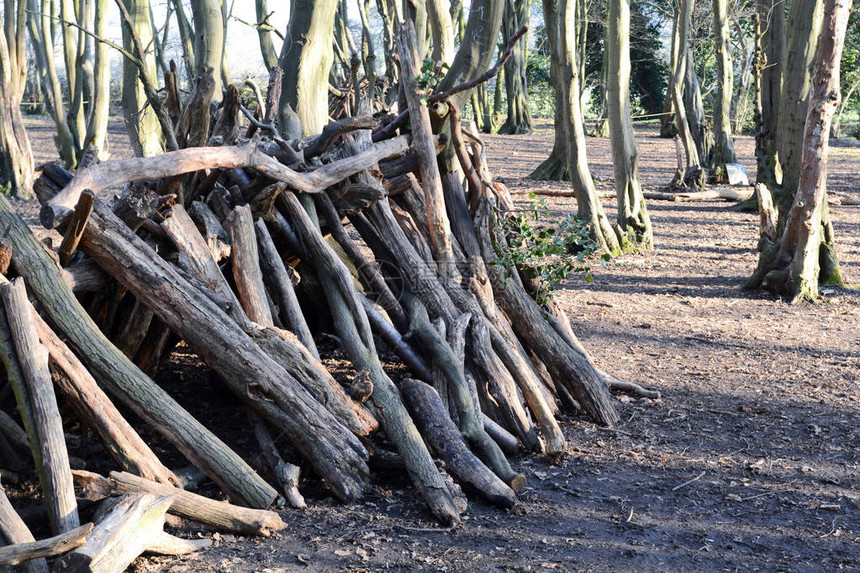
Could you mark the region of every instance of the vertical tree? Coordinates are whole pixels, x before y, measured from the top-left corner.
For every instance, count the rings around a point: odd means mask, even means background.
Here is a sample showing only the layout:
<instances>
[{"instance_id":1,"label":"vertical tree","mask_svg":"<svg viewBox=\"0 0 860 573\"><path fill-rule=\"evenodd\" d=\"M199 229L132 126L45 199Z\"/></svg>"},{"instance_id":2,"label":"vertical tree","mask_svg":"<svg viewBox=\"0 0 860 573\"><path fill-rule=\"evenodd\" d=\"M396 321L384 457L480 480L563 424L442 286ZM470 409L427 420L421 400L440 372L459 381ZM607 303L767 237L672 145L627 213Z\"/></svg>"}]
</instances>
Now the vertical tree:
<instances>
[{"instance_id":1,"label":"vertical tree","mask_svg":"<svg viewBox=\"0 0 860 573\"><path fill-rule=\"evenodd\" d=\"M110 48L105 43L97 42L95 46L94 77L89 121L84 146L94 145L99 149L102 157L106 158L110 152L107 146L107 129L110 99ZM109 0L95 0L94 32L96 36L104 38L107 33Z\"/></svg>"},{"instance_id":2,"label":"vertical tree","mask_svg":"<svg viewBox=\"0 0 860 573\"><path fill-rule=\"evenodd\" d=\"M526 75L526 59L528 48L528 42L525 38L514 46L511 56L505 64L504 69L505 88L507 95L507 118L505 122L499 129L499 133L514 134L531 132L532 122L528 100L528 91ZM504 14L502 24L502 35L504 44L508 43L511 37L523 26L527 26L529 22L529 2L525 0L505 0ZM575 42L576 36L574 31L571 40ZM577 61L572 64L577 67Z\"/></svg>"},{"instance_id":3,"label":"vertical tree","mask_svg":"<svg viewBox=\"0 0 860 573\"><path fill-rule=\"evenodd\" d=\"M432 57L435 62L442 62L450 64L454 56L455 50L454 35L455 31L451 15L451 7L448 0L427 0L427 14L432 41Z\"/></svg>"},{"instance_id":4,"label":"vertical tree","mask_svg":"<svg viewBox=\"0 0 860 573\"><path fill-rule=\"evenodd\" d=\"M608 0L606 47L607 54L607 83L608 111L618 208L617 213L617 226L622 250L644 249L649 251L653 246L653 234L638 176L638 158L631 117L629 92L631 71L629 30L630 20L630 0Z\"/></svg>"},{"instance_id":5,"label":"vertical tree","mask_svg":"<svg viewBox=\"0 0 860 573\"><path fill-rule=\"evenodd\" d=\"M223 52L225 31L220 0L192 0L191 5L194 28L193 32L194 42L194 71L196 77L201 77L206 67L215 70L213 76L215 83L212 101L221 101L223 88L227 87L223 84L223 68L222 63L224 56Z\"/></svg>"},{"instance_id":6,"label":"vertical tree","mask_svg":"<svg viewBox=\"0 0 860 573\"><path fill-rule=\"evenodd\" d=\"M138 77L139 71L137 64L128 58L123 59L123 114L131 143L136 155L141 156L157 155L163 152L162 135L160 125L155 113L148 104L144 88ZM153 78L157 77L157 72L153 48L153 27L150 17L148 0L115 0L122 3L128 13L135 34L146 52L139 55L149 77ZM130 53L135 53L134 41L128 26L123 25L123 46Z\"/></svg>"},{"instance_id":7,"label":"vertical tree","mask_svg":"<svg viewBox=\"0 0 860 573\"><path fill-rule=\"evenodd\" d=\"M32 187L34 166L29 140L25 130L20 110L20 106L25 89L27 73L26 36L26 0L6 0L4 7L4 19L0 37L0 118L0 185L8 185L12 194L24 197L30 197Z\"/></svg>"},{"instance_id":8,"label":"vertical tree","mask_svg":"<svg viewBox=\"0 0 860 573\"><path fill-rule=\"evenodd\" d=\"M689 31L694 5L694 0L679 0L678 7L675 13L675 20L673 28L673 44L676 50L676 58L675 65L670 86L676 131L683 145L686 160L684 172L679 169L673 181L673 186L684 187L689 184L700 186L704 181L698 146L687 116L687 106L684 98L685 82L695 71L687 69L692 66L692 59L689 55ZM692 87L691 81L688 88Z\"/></svg>"},{"instance_id":9,"label":"vertical tree","mask_svg":"<svg viewBox=\"0 0 860 573\"><path fill-rule=\"evenodd\" d=\"M331 40L334 34L334 24L338 0L297 0L291 3L290 19L284 46L280 60L280 64L284 72L280 105L282 114L288 104L298 114L304 135L319 134L327 122L328 116L328 77L333 58L333 49Z\"/></svg>"},{"instance_id":10,"label":"vertical tree","mask_svg":"<svg viewBox=\"0 0 860 573\"><path fill-rule=\"evenodd\" d=\"M810 96L800 152L801 159L797 181L797 190L778 239L766 236L758 268L747 286L756 287L763 285L777 293L791 297L793 301L818 299L818 284L841 284L841 276L833 247L834 243L833 230L827 210L826 191L827 161L831 121L840 100L839 82L841 57L852 0L826 0L823 11L818 11L823 17L823 27L817 47L815 59L815 72L811 82ZM790 31L806 31L803 15L815 18L815 14L804 13L800 15L793 13L789 16ZM802 2L796 2L791 6L793 11Z\"/></svg>"},{"instance_id":11,"label":"vertical tree","mask_svg":"<svg viewBox=\"0 0 860 573\"><path fill-rule=\"evenodd\" d=\"M731 128L731 108L733 88L733 72L728 22L728 0L713 0L713 17L715 52L717 63L718 77L714 107L715 163L718 169L723 168L726 163L734 163L736 160Z\"/></svg>"}]
</instances>

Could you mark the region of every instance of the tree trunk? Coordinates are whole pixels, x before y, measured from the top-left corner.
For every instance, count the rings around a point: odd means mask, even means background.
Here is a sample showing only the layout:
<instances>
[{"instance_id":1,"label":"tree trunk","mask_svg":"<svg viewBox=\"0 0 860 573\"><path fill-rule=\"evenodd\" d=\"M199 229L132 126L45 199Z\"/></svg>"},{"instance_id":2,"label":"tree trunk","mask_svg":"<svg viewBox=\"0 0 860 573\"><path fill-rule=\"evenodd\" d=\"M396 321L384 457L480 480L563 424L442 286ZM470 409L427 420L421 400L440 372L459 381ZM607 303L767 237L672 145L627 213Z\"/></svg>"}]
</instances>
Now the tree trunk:
<instances>
[{"instance_id":1,"label":"tree trunk","mask_svg":"<svg viewBox=\"0 0 860 573\"><path fill-rule=\"evenodd\" d=\"M653 234L638 176L638 158L630 111L629 89L630 79L630 44L629 39L630 7L629 0L611 0L608 7L606 48L608 52L607 86L610 130L618 207L617 220L620 247L624 250L649 250L653 248Z\"/></svg>"},{"instance_id":2,"label":"tree trunk","mask_svg":"<svg viewBox=\"0 0 860 573\"><path fill-rule=\"evenodd\" d=\"M333 48L330 40L334 34L334 22L338 4L337 0L312 1L308 0L297 0L292 2L287 36L280 60L280 64L284 71L280 105L282 113L288 104L298 114L304 136L319 134L328 121L328 77L333 58Z\"/></svg>"},{"instance_id":3,"label":"tree trunk","mask_svg":"<svg viewBox=\"0 0 860 573\"><path fill-rule=\"evenodd\" d=\"M442 62L450 65L453 59L455 53L454 38L454 27L451 16L450 9L450 5L448 0L426 0L427 7L428 21L430 29L432 42L432 56L434 63Z\"/></svg>"},{"instance_id":4,"label":"tree trunk","mask_svg":"<svg viewBox=\"0 0 860 573\"><path fill-rule=\"evenodd\" d=\"M529 133L532 128L532 120L529 107L526 73L528 43L527 36L515 44L510 57L504 67L505 88L507 95L507 118L505 122L499 129L499 133L510 134ZM525 0L505 0L504 16L502 26L502 34L503 42L506 46L512 36L523 26L529 26L529 2ZM568 41L575 45L575 33ZM577 70L577 62L573 61L572 66ZM578 91L573 97L578 98ZM497 84L497 91L501 87Z\"/></svg>"},{"instance_id":5,"label":"tree trunk","mask_svg":"<svg viewBox=\"0 0 860 573\"><path fill-rule=\"evenodd\" d=\"M699 162L703 169L711 168L713 164L713 136L708 127L706 119L698 74L695 69L692 49L688 45L684 92L684 100L687 118L693 138L699 153Z\"/></svg>"},{"instance_id":6,"label":"tree trunk","mask_svg":"<svg viewBox=\"0 0 860 573\"><path fill-rule=\"evenodd\" d=\"M781 103L783 70L786 64L786 10L783 0L758 0L757 10L758 28L756 33L762 48L757 50L757 75L759 83L760 111L760 136L764 161L760 159L758 163L757 181L768 185L773 193L777 181L782 181L782 171L777 155L777 139L780 129L778 120Z\"/></svg>"},{"instance_id":7,"label":"tree trunk","mask_svg":"<svg viewBox=\"0 0 860 573\"><path fill-rule=\"evenodd\" d=\"M728 0L713 0L713 16L715 47L718 75L714 107L715 167L723 170L726 163L735 163L736 159L732 136L731 121L731 104L733 89L733 70L728 22Z\"/></svg>"},{"instance_id":8,"label":"tree trunk","mask_svg":"<svg viewBox=\"0 0 860 573\"><path fill-rule=\"evenodd\" d=\"M107 136L107 129L110 99L110 81L111 77L110 62L110 47L102 42L97 42L95 48L94 77L92 96L93 100L90 105L90 116L83 148L93 145L98 148L100 157L105 160L109 155ZM108 29L108 16L109 0L95 0L94 34L104 38Z\"/></svg>"},{"instance_id":9,"label":"tree trunk","mask_svg":"<svg viewBox=\"0 0 860 573\"><path fill-rule=\"evenodd\" d=\"M222 83L222 67L225 25L222 19L221 4L220 0L192 0L191 5L194 28L194 71L196 77L201 77L207 67L212 69L215 84L212 98L212 102L220 102L223 96L222 92L227 86Z\"/></svg>"},{"instance_id":10,"label":"tree trunk","mask_svg":"<svg viewBox=\"0 0 860 573\"><path fill-rule=\"evenodd\" d=\"M267 70L270 70L278 65L278 59L272 38L272 32L269 25L261 25L270 13L268 7L267 0L255 0L255 12L258 26L257 29L262 57Z\"/></svg>"},{"instance_id":11,"label":"tree trunk","mask_svg":"<svg viewBox=\"0 0 860 573\"><path fill-rule=\"evenodd\" d=\"M695 0L681 0L675 14L675 33L677 44L677 57L671 83L671 92L676 130L683 145L686 160L683 172L679 169L673 181L673 186L685 187L691 182L695 188L701 187L702 179L702 172L700 160L700 152L688 116L688 108L685 102L684 92L686 87L691 87L685 81L693 72L687 69L692 65L692 60L688 55L688 32Z\"/></svg>"},{"instance_id":12,"label":"tree trunk","mask_svg":"<svg viewBox=\"0 0 860 573\"><path fill-rule=\"evenodd\" d=\"M2 73L0 88L0 190L8 184L11 194L24 198L30 198L32 191L34 166L32 152L21 114L20 107L26 85L27 69L27 57L25 47L26 27L26 0L18 0L17 6L11 1L6 2L5 26L0 32L0 73Z\"/></svg>"},{"instance_id":13,"label":"tree trunk","mask_svg":"<svg viewBox=\"0 0 860 573\"><path fill-rule=\"evenodd\" d=\"M577 218L589 224L591 233L602 251L615 255L620 254L619 242L600 204L587 161L584 129L581 123L580 95L576 48L575 19L577 12L577 0L546 0L544 4L544 16L552 57L553 74L557 78L556 87L561 105L556 108L556 116L566 152L566 163L569 167L569 174L577 200Z\"/></svg>"},{"instance_id":14,"label":"tree trunk","mask_svg":"<svg viewBox=\"0 0 860 573\"><path fill-rule=\"evenodd\" d=\"M187 77L189 85L194 78L195 61L195 54L193 42L194 33L186 15L182 0L171 0L176 15L180 38L180 43L182 50L182 57Z\"/></svg>"},{"instance_id":15,"label":"tree trunk","mask_svg":"<svg viewBox=\"0 0 860 573\"><path fill-rule=\"evenodd\" d=\"M147 101L143 86L138 77L139 68L125 57L123 63L123 112L128 133L136 156L153 156L164 152L161 129L155 113ZM149 16L149 0L122 0L130 15L135 32L147 53L139 55L146 66L146 71L150 78L157 78L157 73L154 55L152 51L153 26ZM123 46L129 53L134 53L133 39L124 25L123 27Z\"/></svg>"},{"instance_id":16,"label":"tree trunk","mask_svg":"<svg viewBox=\"0 0 860 573\"><path fill-rule=\"evenodd\" d=\"M755 287L764 286L795 301L805 300L817 301L819 284L843 284L835 254L833 230L827 209L826 188L828 148L831 122L840 99L839 86L841 58L852 0L825 0L823 26L816 52L814 77L811 78L808 109L801 152L802 162L794 201L786 217L780 240L775 243L766 240L757 271L747 286Z\"/></svg>"},{"instance_id":17,"label":"tree trunk","mask_svg":"<svg viewBox=\"0 0 860 573\"><path fill-rule=\"evenodd\" d=\"M780 216L778 232L782 232L785 218L794 200L800 176L805 122L807 115L809 94L811 89L811 72L815 57L818 39L824 14L822 7L823 0L797 0L791 4L787 23L788 39L787 55L782 76L782 90L779 102L778 118L779 128L776 138L777 152L782 174L782 183L773 190L775 205Z\"/></svg>"}]
</instances>

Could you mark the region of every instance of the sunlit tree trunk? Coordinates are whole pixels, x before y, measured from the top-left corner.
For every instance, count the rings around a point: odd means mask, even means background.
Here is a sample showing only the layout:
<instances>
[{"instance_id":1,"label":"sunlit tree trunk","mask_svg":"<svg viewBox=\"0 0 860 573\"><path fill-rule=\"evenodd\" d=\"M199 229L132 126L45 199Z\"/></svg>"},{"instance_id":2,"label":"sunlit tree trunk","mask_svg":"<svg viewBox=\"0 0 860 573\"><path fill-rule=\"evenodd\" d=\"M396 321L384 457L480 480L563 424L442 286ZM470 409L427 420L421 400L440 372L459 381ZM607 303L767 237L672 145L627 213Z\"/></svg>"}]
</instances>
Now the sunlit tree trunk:
<instances>
[{"instance_id":1,"label":"sunlit tree trunk","mask_svg":"<svg viewBox=\"0 0 860 573\"><path fill-rule=\"evenodd\" d=\"M26 198L31 196L34 166L29 140L23 124L20 107L26 84L27 71L26 36L26 0L6 0L4 7L4 24L0 34L0 116L0 191Z\"/></svg>"},{"instance_id":2,"label":"sunlit tree trunk","mask_svg":"<svg viewBox=\"0 0 860 573\"><path fill-rule=\"evenodd\" d=\"M528 133L532 128L532 120L529 108L527 80L526 75L527 51L528 42L526 36L517 42L512 51L509 60L505 63L504 70L505 89L507 94L507 118L505 122L499 129L499 133L513 134ZM522 26L529 26L529 2L525 0L505 0L504 15L502 25L502 37L505 45ZM575 30L571 36L571 41L576 42ZM577 62L573 62L574 68L578 72Z\"/></svg>"},{"instance_id":3,"label":"sunlit tree trunk","mask_svg":"<svg viewBox=\"0 0 860 573\"><path fill-rule=\"evenodd\" d=\"M811 73L824 14L822 8L823 0L794 0L790 8L787 23L787 54L783 70L782 85L777 121L779 126L776 137L777 151L782 173L782 182L773 190L775 205L781 213L787 213L794 200L799 181L805 122L811 86Z\"/></svg>"},{"instance_id":4,"label":"sunlit tree trunk","mask_svg":"<svg viewBox=\"0 0 860 573\"><path fill-rule=\"evenodd\" d=\"M772 192L782 177L777 154L776 138L778 134L778 117L782 87L782 76L786 58L785 21L785 8L782 0L758 0L757 9L757 41L760 45L756 58L756 74L758 85L758 96L760 100L758 130L757 139L761 148L757 172L757 182L766 184Z\"/></svg>"},{"instance_id":5,"label":"sunlit tree trunk","mask_svg":"<svg viewBox=\"0 0 860 573\"><path fill-rule=\"evenodd\" d=\"M562 116L561 128L565 140L566 162L577 202L577 217L589 225L592 236L602 251L615 255L621 254L618 239L607 218L599 201L587 161L584 130L581 120L578 62L575 49L577 40L575 25L577 10L577 0L545 0L544 5L544 15L547 31L552 25L554 41L550 41L552 53L552 65L557 68L558 86L562 106L556 109L556 114Z\"/></svg>"},{"instance_id":6,"label":"sunlit tree trunk","mask_svg":"<svg viewBox=\"0 0 860 573\"><path fill-rule=\"evenodd\" d=\"M617 222L619 241L623 250L649 250L653 248L653 234L639 180L638 169L638 157L631 118L629 92L631 64L629 39L630 9L629 0L609 0L607 23L606 48L608 52L607 86L608 98L608 111L618 207Z\"/></svg>"},{"instance_id":7,"label":"sunlit tree trunk","mask_svg":"<svg viewBox=\"0 0 860 573\"><path fill-rule=\"evenodd\" d=\"M736 158L732 136L731 121L731 107L733 88L733 72L728 22L728 0L713 0L713 13L715 54L717 62L718 78L716 89L714 108L715 166L719 169L724 168L725 163L736 163Z\"/></svg>"},{"instance_id":8,"label":"sunlit tree trunk","mask_svg":"<svg viewBox=\"0 0 860 573\"><path fill-rule=\"evenodd\" d=\"M215 83L212 99L214 101L221 101L223 88L222 68L224 37L224 27L220 0L192 0L191 5L194 28L194 47L195 61L194 68L196 77L201 77L205 68L210 68L215 72L213 76Z\"/></svg>"},{"instance_id":9,"label":"sunlit tree trunk","mask_svg":"<svg viewBox=\"0 0 860 573\"><path fill-rule=\"evenodd\" d=\"M450 10L451 10L449 0L427 0L426 4L432 41L432 57L435 62L443 62L449 64L452 62L455 52L454 37L455 31Z\"/></svg>"},{"instance_id":10,"label":"sunlit tree trunk","mask_svg":"<svg viewBox=\"0 0 860 573\"><path fill-rule=\"evenodd\" d=\"M700 165L704 168L711 168L713 164L713 136L707 124L699 79L694 64L693 52L688 45L686 56L687 62L684 84L684 102L687 120L698 153Z\"/></svg>"},{"instance_id":11,"label":"sunlit tree trunk","mask_svg":"<svg viewBox=\"0 0 860 573\"><path fill-rule=\"evenodd\" d=\"M96 42L95 47L94 78L92 94L92 100L84 148L90 145L96 146L99 150L101 158L105 159L109 156L108 141L106 136L109 112L110 96L110 47L101 42ZM103 38L108 32L108 18L109 0L95 0L94 34Z\"/></svg>"},{"instance_id":12,"label":"sunlit tree trunk","mask_svg":"<svg viewBox=\"0 0 860 573\"><path fill-rule=\"evenodd\" d=\"M684 187L689 183L701 182L701 175L702 171L699 153L687 115L687 107L684 100L684 91L688 68L692 59L687 57L688 47L688 32L695 0L679 0L678 9L675 14L675 26L677 38L677 56L671 83L671 93L675 124L677 133L683 145L685 156L685 168L683 172L679 168L673 181L673 186Z\"/></svg>"},{"instance_id":13,"label":"sunlit tree trunk","mask_svg":"<svg viewBox=\"0 0 860 573\"><path fill-rule=\"evenodd\" d=\"M30 3L33 16L40 15L38 28L39 36L33 42L41 52L41 59L44 66L52 104L51 109L56 131L56 140L58 152L66 167L70 169L76 167L76 153L73 137L65 116L65 109L61 85L57 74L54 55L52 11L52 0L42 0L38 7L35 0Z\"/></svg>"},{"instance_id":14,"label":"sunlit tree trunk","mask_svg":"<svg viewBox=\"0 0 860 573\"><path fill-rule=\"evenodd\" d=\"M800 153L801 159L796 193L778 240L765 241L758 268L747 286L752 287L764 286L777 293L790 297L793 301L818 299L818 284L843 284L834 249L833 229L827 208L826 189L828 147L831 121L839 102L840 63L852 0L825 0L823 12L823 28L817 45L814 75L809 93L808 107ZM789 20L791 31L807 29L805 25L798 24L800 16L791 13Z\"/></svg>"},{"instance_id":15,"label":"sunlit tree trunk","mask_svg":"<svg viewBox=\"0 0 860 573\"><path fill-rule=\"evenodd\" d=\"M661 119L661 125L660 136L664 138L673 138L678 134L673 104L673 96L675 73L678 64L679 42L679 34L680 30L678 25L679 9L677 2L674 2L674 11L673 24L670 47L669 74Z\"/></svg>"},{"instance_id":16,"label":"sunlit tree trunk","mask_svg":"<svg viewBox=\"0 0 860 573\"><path fill-rule=\"evenodd\" d=\"M220 71L222 89L226 89L226 87L232 83L231 75L229 69L229 60L227 48L227 28L229 21L234 0L219 0L219 4L221 12L222 33L221 54L221 58L219 67ZM216 91L216 95L221 92Z\"/></svg>"},{"instance_id":17,"label":"sunlit tree trunk","mask_svg":"<svg viewBox=\"0 0 860 573\"><path fill-rule=\"evenodd\" d=\"M308 0L296 0L291 3L291 11L285 46L280 61L284 74L280 106L283 112L286 105L290 105L298 115L304 135L319 134L327 122L328 116L328 77L333 58L332 38L334 33L334 24L337 7L337 0L312 1Z\"/></svg>"},{"instance_id":18,"label":"sunlit tree trunk","mask_svg":"<svg viewBox=\"0 0 860 573\"><path fill-rule=\"evenodd\" d=\"M141 156L157 155L163 152L162 136L159 123L154 112L147 102L143 87L138 78L138 67L127 59L123 59L123 112L130 140L136 155ZM135 32L147 53L142 54L144 63L151 78L157 77L152 38L154 30L150 19L148 0L122 0L131 17ZM123 25L123 45L130 53L134 53L132 38Z\"/></svg>"}]
</instances>

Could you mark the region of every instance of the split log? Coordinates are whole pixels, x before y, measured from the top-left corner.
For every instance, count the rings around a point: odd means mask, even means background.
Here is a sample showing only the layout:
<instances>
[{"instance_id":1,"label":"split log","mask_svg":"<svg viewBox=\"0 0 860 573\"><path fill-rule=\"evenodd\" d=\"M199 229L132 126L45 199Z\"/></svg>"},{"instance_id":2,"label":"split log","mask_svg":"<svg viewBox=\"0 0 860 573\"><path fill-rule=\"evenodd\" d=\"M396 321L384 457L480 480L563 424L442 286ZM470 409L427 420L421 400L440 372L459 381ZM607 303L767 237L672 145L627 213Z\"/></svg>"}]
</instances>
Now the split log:
<instances>
[{"instance_id":1,"label":"split log","mask_svg":"<svg viewBox=\"0 0 860 573\"><path fill-rule=\"evenodd\" d=\"M255 142L251 141L237 146L213 147L200 147L169 152L158 156L105 162L88 168L79 170L68 184L43 207L40 216L45 228L56 228L77 202L83 189L89 189L95 194L104 189L121 186L125 183L157 178L161 179L205 169L224 168L252 168L272 179L286 183L298 191L306 193L316 193L349 177L382 159L403 155L409 148L408 137L401 136L377 144L358 155L348 157L326 165L314 171L299 173L281 164L273 158L258 150Z\"/></svg>"},{"instance_id":2,"label":"split log","mask_svg":"<svg viewBox=\"0 0 860 573\"><path fill-rule=\"evenodd\" d=\"M0 532L10 544L31 544L36 541L32 534L10 503L1 484L0 486ZM26 573L47 573L49 569L44 557L38 558L33 558L22 565L22 570ZM4 551L1 547L0 551Z\"/></svg>"},{"instance_id":3,"label":"split log","mask_svg":"<svg viewBox=\"0 0 860 573\"><path fill-rule=\"evenodd\" d=\"M407 378L400 383L405 400L429 444L446 464L446 469L461 481L472 485L489 501L503 507L512 507L516 502L516 493L481 462L466 446L460 433L448 415L437 392L430 386L422 382Z\"/></svg>"},{"instance_id":4,"label":"split log","mask_svg":"<svg viewBox=\"0 0 860 573\"><path fill-rule=\"evenodd\" d=\"M108 478L82 470L74 470L73 474L77 483L96 494L104 496L116 496L128 493L149 493L160 497L167 496L173 497L173 501L168 512L213 527L221 531L268 537L273 532L285 529L286 525L274 511L244 508L228 503L214 500L165 484L158 483L124 472L111 472Z\"/></svg>"},{"instance_id":5,"label":"split log","mask_svg":"<svg viewBox=\"0 0 860 573\"><path fill-rule=\"evenodd\" d=\"M35 427L41 462L37 468L53 531L57 534L66 533L80 526L62 423L48 365L48 351L40 344L23 280L18 278L11 283L0 284L0 295L3 301L9 328L23 376L29 395L29 403L23 406L29 410Z\"/></svg>"},{"instance_id":6,"label":"split log","mask_svg":"<svg viewBox=\"0 0 860 573\"><path fill-rule=\"evenodd\" d=\"M106 207L97 200L81 244L84 250L153 310L165 324L178 333L229 386L264 417L283 430L297 450L310 461L340 499L352 499L360 496L367 486L366 450L359 440L305 390L288 371L260 349L246 333L207 296L180 276L176 269L163 260L126 226ZM277 493L266 483L266 507ZM225 479L206 473L219 483ZM255 475L249 467L248 475Z\"/></svg>"},{"instance_id":7,"label":"split log","mask_svg":"<svg viewBox=\"0 0 860 573\"><path fill-rule=\"evenodd\" d=\"M277 494L231 449L190 415L136 366L108 340L78 302L71 290L63 281L59 266L50 257L23 221L14 212L7 200L0 195L0 234L9 238L14 244L13 263L18 272L23 275L53 324L64 333L108 390L175 445L192 462L228 492L247 503L259 507L268 506ZM150 251L152 259L161 259Z\"/></svg>"},{"instance_id":8,"label":"split log","mask_svg":"<svg viewBox=\"0 0 860 573\"><path fill-rule=\"evenodd\" d=\"M175 499L171 496L158 497L154 495L137 493L125 495L99 520L83 546L66 555L58 561L54 570L66 573L114 573L125 570L137 557L146 551L157 552L162 550L171 555L186 553L211 546L213 540L203 539L192 542L178 539L164 532L165 514Z\"/></svg>"}]
</instances>

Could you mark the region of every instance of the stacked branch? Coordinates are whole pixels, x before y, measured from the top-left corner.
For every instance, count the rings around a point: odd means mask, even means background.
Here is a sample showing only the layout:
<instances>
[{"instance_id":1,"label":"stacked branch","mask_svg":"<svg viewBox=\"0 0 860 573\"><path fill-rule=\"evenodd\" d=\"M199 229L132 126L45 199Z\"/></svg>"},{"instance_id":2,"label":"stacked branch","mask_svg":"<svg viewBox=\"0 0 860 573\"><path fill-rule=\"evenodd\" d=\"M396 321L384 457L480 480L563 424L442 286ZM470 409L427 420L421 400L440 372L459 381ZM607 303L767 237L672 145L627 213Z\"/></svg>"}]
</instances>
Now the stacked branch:
<instances>
[{"instance_id":1,"label":"stacked branch","mask_svg":"<svg viewBox=\"0 0 860 573\"><path fill-rule=\"evenodd\" d=\"M596 368L560 310L540 307L517 269L504 266L496 251L505 247L504 222L511 200L504 187L494 182L477 145L467 146L452 96L471 84L440 94L423 94L415 83L419 62L414 28L406 22L398 37L411 132L399 118L382 126L365 115L341 118L318 136L287 142L257 119L250 139L240 139L241 112L232 87L213 118L208 115L211 84L204 75L183 107L173 93L170 116L179 148L160 156L103 162L85 160L74 175L53 166L37 182L44 224L66 235L59 258L46 251L4 200L0 199L0 234L11 242L13 266L32 292L41 310L25 309L52 361L42 360L44 385L51 377L83 421L101 438L122 471L108 479L75 473L104 496L133 493L123 512L158 514L160 501L139 494L169 496L182 515L201 520L200 500L187 500L175 488L176 475L162 465L111 403L118 399L164 436L236 501L257 508L268 507L278 491L146 375L179 339L187 343L245 405L271 474L295 506L301 506L299 467L283 460L303 459L302 469L319 477L342 500L359 499L369 487L368 448L372 434L382 430L388 441L375 441L375 448L394 447L416 488L440 523L457 524L464 507L461 488L507 508L514 504L527 479L513 469L507 457L518 445L556 460L567 448L556 416L573 406L599 425L614 426L618 421L608 387L621 382ZM317 344L322 330L333 333L356 371L351 381L334 379ZM438 152L453 143L466 184L450 169L439 170ZM396 355L411 370L411 378L393 377L382 359ZM444 122L446 134L433 134L426 101ZM356 97L358 109L370 112L368 103ZM94 264L105 274L88 279ZM225 518L209 519L214 526L225 527Z\"/></svg>"}]
</instances>

